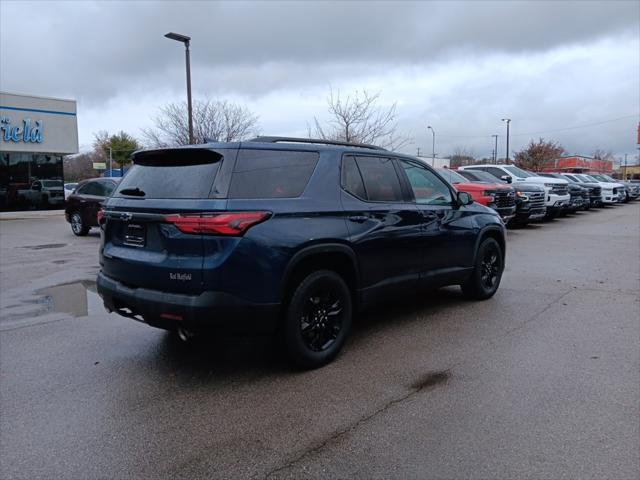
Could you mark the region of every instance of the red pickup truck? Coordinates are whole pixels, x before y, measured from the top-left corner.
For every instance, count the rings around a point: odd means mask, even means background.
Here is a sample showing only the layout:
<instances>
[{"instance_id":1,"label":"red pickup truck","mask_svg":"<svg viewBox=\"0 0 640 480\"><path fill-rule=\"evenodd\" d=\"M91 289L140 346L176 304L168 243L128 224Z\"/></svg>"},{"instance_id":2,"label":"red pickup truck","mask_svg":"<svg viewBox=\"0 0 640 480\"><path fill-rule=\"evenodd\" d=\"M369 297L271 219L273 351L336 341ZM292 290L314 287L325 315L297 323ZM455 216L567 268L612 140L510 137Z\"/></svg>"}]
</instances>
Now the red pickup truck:
<instances>
[{"instance_id":1,"label":"red pickup truck","mask_svg":"<svg viewBox=\"0 0 640 480\"><path fill-rule=\"evenodd\" d=\"M474 201L496 210L505 222L514 217L516 212L515 191L513 188L505 184L486 184L472 183L467 179L453 170L444 168L436 170L458 190L471 194Z\"/></svg>"}]
</instances>

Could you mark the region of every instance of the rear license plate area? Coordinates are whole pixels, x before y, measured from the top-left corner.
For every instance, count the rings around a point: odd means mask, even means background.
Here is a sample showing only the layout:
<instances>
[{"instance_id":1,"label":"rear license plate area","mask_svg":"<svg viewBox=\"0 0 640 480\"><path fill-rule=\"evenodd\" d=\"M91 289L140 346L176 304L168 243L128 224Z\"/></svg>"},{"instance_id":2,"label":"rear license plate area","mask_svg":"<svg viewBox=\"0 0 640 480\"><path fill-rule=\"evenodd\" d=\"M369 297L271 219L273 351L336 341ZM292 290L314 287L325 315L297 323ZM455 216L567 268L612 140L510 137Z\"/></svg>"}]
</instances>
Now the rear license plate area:
<instances>
[{"instance_id":1,"label":"rear license plate area","mask_svg":"<svg viewBox=\"0 0 640 480\"><path fill-rule=\"evenodd\" d=\"M127 246L136 247L144 247L146 243L146 228L144 224L136 223L130 223L125 226L124 233L124 239L123 244Z\"/></svg>"}]
</instances>

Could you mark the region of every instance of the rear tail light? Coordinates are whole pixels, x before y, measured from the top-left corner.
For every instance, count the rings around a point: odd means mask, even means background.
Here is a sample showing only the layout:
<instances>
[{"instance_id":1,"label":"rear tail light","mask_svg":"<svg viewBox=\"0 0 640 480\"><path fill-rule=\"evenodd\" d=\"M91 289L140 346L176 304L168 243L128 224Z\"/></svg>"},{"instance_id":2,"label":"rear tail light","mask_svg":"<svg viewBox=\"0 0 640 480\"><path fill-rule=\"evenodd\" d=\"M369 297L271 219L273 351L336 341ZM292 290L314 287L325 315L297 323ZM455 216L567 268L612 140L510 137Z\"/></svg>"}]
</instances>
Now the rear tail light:
<instances>
[{"instance_id":1,"label":"rear tail light","mask_svg":"<svg viewBox=\"0 0 640 480\"><path fill-rule=\"evenodd\" d=\"M101 226L103 222L105 214L104 208L97 211L97 222L99 226Z\"/></svg>"},{"instance_id":2,"label":"rear tail light","mask_svg":"<svg viewBox=\"0 0 640 480\"><path fill-rule=\"evenodd\" d=\"M215 213L193 214L173 215L165 216L163 221L175 225L181 232L191 234L207 234L216 235L239 236L251 227L267 219L272 213L261 211L259 212L235 212Z\"/></svg>"}]
</instances>

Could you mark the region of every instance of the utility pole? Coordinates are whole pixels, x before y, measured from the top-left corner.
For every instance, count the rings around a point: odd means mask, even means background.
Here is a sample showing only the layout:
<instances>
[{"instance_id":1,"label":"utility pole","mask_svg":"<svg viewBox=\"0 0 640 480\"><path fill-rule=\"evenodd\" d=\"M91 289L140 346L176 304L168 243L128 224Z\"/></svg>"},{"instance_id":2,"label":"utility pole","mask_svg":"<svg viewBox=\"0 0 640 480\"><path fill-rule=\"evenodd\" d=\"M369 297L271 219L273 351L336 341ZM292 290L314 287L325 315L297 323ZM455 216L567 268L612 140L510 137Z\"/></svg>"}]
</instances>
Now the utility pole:
<instances>
[{"instance_id":1,"label":"utility pole","mask_svg":"<svg viewBox=\"0 0 640 480\"><path fill-rule=\"evenodd\" d=\"M624 171L623 180L626 181L627 181L627 153L625 153L624 156Z\"/></svg>"},{"instance_id":2,"label":"utility pole","mask_svg":"<svg viewBox=\"0 0 640 480\"><path fill-rule=\"evenodd\" d=\"M491 136L494 137L495 143L494 142L493 159L493 163L496 164L497 164L497 148L498 136L499 135L495 134Z\"/></svg>"},{"instance_id":3,"label":"utility pole","mask_svg":"<svg viewBox=\"0 0 640 480\"><path fill-rule=\"evenodd\" d=\"M506 154L505 158L506 164L510 164L509 153L509 139L510 123L511 119L509 118L503 118L502 121L506 123L507 127L506 134Z\"/></svg>"},{"instance_id":4,"label":"utility pole","mask_svg":"<svg viewBox=\"0 0 640 480\"><path fill-rule=\"evenodd\" d=\"M112 147L109 147L109 176L111 177L113 176L112 163Z\"/></svg>"},{"instance_id":5,"label":"utility pole","mask_svg":"<svg viewBox=\"0 0 640 480\"><path fill-rule=\"evenodd\" d=\"M420 157L420 147L417 147L417 157Z\"/></svg>"},{"instance_id":6,"label":"utility pole","mask_svg":"<svg viewBox=\"0 0 640 480\"><path fill-rule=\"evenodd\" d=\"M435 133L434 129L430 126L426 127L432 131L433 138L432 136L432 167L436 166L435 165Z\"/></svg>"}]
</instances>

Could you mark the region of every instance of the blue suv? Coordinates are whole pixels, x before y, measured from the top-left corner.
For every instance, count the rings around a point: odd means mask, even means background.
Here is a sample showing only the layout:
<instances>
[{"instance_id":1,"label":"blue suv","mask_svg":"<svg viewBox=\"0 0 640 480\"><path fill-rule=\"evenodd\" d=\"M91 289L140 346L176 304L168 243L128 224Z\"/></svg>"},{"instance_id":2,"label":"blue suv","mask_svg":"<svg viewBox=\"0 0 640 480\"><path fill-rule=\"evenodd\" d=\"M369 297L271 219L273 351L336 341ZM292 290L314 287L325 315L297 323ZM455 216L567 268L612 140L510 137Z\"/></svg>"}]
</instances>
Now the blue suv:
<instances>
[{"instance_id":1,"label":"blue suv","mask_svg":"<svg viewBox=\"0 0 640 480\"><path fill-rule=\"evenodd\" d=\"M395 294L448 285L460 285L466 297L486 300L498 290L505 261L505 227L495 211L473 202L467 193L459 192L421 160L368 145L279 137L263 137L240 143L218 143L135 152L133 164L100 213L101 239L98 290L107 309L160 328L177 332L183 339L203 329L279 332L290 358L300 367L313 368L326 364L338 354L348 336L354 312Z\"/></svg>"}]
</instances>

